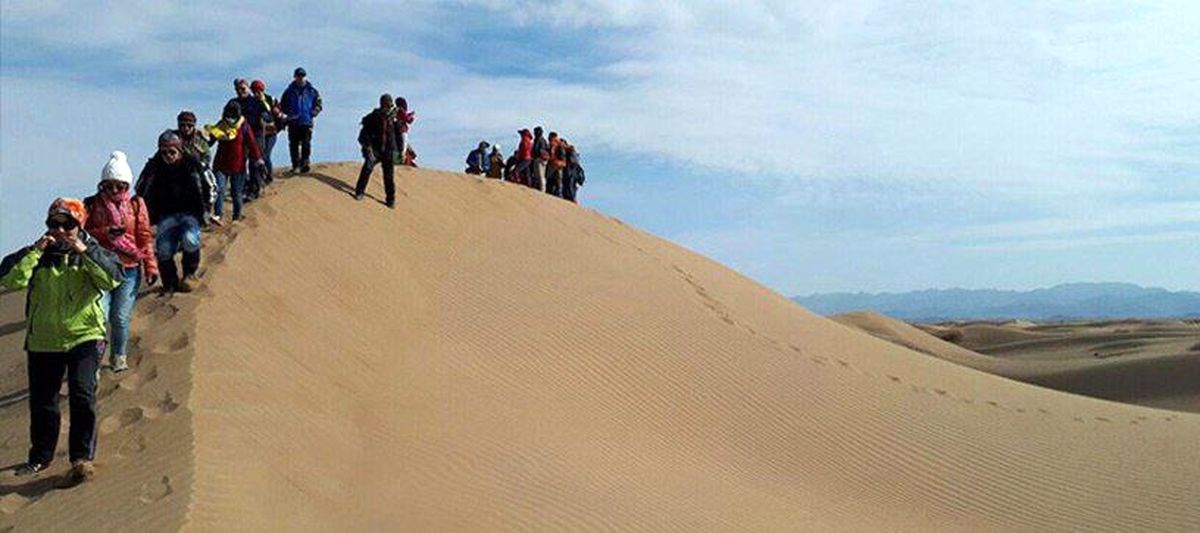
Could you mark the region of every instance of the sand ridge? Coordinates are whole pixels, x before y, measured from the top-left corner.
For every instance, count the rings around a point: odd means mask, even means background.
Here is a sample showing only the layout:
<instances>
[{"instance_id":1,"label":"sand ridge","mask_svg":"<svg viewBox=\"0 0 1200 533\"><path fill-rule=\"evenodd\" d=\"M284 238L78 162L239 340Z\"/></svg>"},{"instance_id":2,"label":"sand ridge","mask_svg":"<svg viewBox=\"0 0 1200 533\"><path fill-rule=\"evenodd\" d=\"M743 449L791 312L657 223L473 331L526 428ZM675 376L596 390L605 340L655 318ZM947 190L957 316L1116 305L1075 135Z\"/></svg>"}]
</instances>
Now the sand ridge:
<instances>
[{"instance_id":1,"label":"sand ridge","mask_svg":"<svg viewBox=\"0 0 1200 533\"><path fill-rule=\"evenodd\" d=\"M315 165L313 175L288 179L253 210L232 244L212 258L205 288L165 322L172 326L142 332L144 345L169 354L143 360L128 405L105 399L110 433L101 436L101 455L113 449L118 436L176 424L176 440L134 439L129 449L170 450L169 492L157 463L106 467L90 490L54 493L0 518L35 528L52 524L54 511L76 503L101 523L217 529L668 530L946 530L985 529L1194 530L1199 528L1200 416L1119 404L1033 387L912 351L814 315L725 267L597 213L521 187L458 174L398 168L399 201L396 211L348 197L357 164ZM147 503L126 507L111 505L104 483L145 489ZM169 412L146 409L168 384L176 407Z\"/></svg>"}]
</instances>

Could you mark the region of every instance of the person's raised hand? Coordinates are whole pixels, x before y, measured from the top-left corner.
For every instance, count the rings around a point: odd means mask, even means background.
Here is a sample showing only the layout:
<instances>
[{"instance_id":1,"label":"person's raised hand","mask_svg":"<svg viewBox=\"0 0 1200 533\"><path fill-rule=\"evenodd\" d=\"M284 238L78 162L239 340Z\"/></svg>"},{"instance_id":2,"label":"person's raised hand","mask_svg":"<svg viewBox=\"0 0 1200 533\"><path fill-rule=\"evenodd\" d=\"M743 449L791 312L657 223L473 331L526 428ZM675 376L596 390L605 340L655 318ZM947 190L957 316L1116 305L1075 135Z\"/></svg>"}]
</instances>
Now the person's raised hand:
<instances>
[{"instance_id":1,"label":"person's raised hand","mask_svg":"<svg viewBox=\"0 0 1200 533\"><path fill-rule=\"evenodd\" d=\"M78 235L66 236L64 240L69 244L69 245L73 251L80 254L84 253L87 249L87 245L80 239Z\"/></svg>"},{"instance_id":2,"label":"person's raised hand","mask_svg":"<svg viewBox=\"0 0 1200 533\"><path fill-rule=\"evenodd\" d=\"M159 280L159 275L150 274L145 276L145 281L147 286L153 286L157 284Z\"/></svg>"},{"instance_id":3,"label":"person's raised hand","mask_svg":"<svg viewBox=\"0 0 1200 533\"><path fill-rule=\"evenodd\" d=\"M54 241L54 237L48 232L40 237L33 243L33 247L38 250L43 251Z\"/></svg>"}]
</instances>

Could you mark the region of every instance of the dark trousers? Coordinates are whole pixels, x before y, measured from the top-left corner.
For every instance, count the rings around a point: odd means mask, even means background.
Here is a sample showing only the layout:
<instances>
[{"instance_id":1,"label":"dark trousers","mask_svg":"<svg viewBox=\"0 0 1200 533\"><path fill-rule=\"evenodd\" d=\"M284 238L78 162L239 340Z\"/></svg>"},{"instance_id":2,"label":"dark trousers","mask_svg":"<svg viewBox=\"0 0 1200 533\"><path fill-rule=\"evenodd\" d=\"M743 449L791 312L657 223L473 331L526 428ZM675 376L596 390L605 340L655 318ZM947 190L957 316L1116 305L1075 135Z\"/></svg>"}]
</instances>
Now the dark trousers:
<instances>
[{"instance_id":1,"label":"dark trousers","mask_svg":"<svg viewBox=\"0 0 1200 533\"><path fill-rule=\"evenodd\" d=\"M552 166L551 165L547 172L546 192L557 197L562 197L563 169Z\"/></svg>"},{"instance_id":2,"label":"dark trousers","mask_svg":"<svg viewBox=\"0 0 1200 533\"><path fill-rule=\"evenodd\" d=\"M531 183L532 160L519 160L514 170L516 177L515 181L524 185L529 186Z\"/></svg>"},{"instance_id":3,"label":"dark trousers","mask_svg":"<svg viewBox=\"0 0 1200 533\"><path fill-rule=\"evenodd\" d=\"M289 148L291 163L293 168L298 168L309 165L311 153L311 142L313 130L313 125L288 124L288 132Z\"/></svg>"},{"instance_id":4,"label":"dark trousers","mask_svg":"<svg viewBox=\"0 0 1200 533\"><path fill-rule=\"evenodd\" d=\"M356 195L360 195L364 194L374 168L377 164L381 166L383 175L386 199L386 202L390 204L394 202L395 198L394 167L393 157L388 156L380 158L378 154L374 157L370 158L365 158L360 173L355 190Z\"/></svg>"},{"instance_id":5,"label":"dark trousers","mask_svg":"<svg viewBox=\"0 0 1200 533\"><path fill-rule=\"evenodd\" d=\"M97 431L97 410L96 401L97 373L101 356L100 341L87 341L66 352L28 352L29 397L31 446L28 456L29 463L49 464L53 460L60 428L60 414L58 396L64 373L68 379L70 416L69 429L69 456L71 461L94 459Z\"/></svg>"}]
</instances>

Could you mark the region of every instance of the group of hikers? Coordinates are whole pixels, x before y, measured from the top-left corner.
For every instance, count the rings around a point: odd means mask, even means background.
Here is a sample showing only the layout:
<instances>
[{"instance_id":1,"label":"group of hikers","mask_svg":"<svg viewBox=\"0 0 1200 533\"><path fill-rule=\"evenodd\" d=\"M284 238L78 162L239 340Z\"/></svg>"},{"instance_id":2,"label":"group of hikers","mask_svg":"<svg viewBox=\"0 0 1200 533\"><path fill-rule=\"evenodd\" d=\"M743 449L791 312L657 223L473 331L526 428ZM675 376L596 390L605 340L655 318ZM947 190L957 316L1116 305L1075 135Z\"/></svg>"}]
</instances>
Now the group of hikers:
<instances>
[{"instance_id":1,"label":"group of hikers","mask_svg":"<svg viewBox=\"0 0 1200 533\"><path fill-rule=\"evenodd\" d=\"M572 202L576 202L578 189L585 182L585 174L576 147L556 132L550 132L548 137L543 136L544 129L537 125L532 133L527 129L518 130L520 141L512 154L505 158L499 144L491 144L482 140L475 149L469 152L466 161L468 174L481 175L524 185Z\"/></svg>"},{"instance_id":2,"label":"group of hikers","mask_svg":"<svg viewBox=\"0 0 1200 533\"><path fill-rule=\"evenodd\" d=\"M97 421L96 389L105 352L112 373L127 371L131 316L141 287L160 284L162 294L191 292L197 288L203 230L241 221L244 204L260 197L274 175L271 153L278 133L287 129L292 174L309 173L314 120L322 111L321 95L307 80L304 68L296 68L292 81L277 100L267 93L263 81L234 80L235 96L224 105L219 122L199 127L195 112L184 110L176 116L176 128L163 131L157 138L157 149L136 178L124 152L114 150L101 171L95 194L82 199L59 197L51 203L45 219L46 231L31 244L5 257L0 264L0 288L26 289L26 349L29 386L30 446L26 462L15 469L17 476L37 475L54 460L60 427L59 392L65 374L68 385L70 469L63 481L72 486L95 476ZM505 161L497 147L482 143L469 161L469 172L520 183L572 201L584 175L574 147L553 132L545 139L539 126L532 134L523 128L517 151ZM362 200L374 166L382 166L388 208L395 208L394 165L415 165L415 155L407 138L415 116L404 99L383 94L378 107L362 119L359 140L364 161L355 190L355 199ZM223 221L226 195L232 200L231 222Z\"/></svg>"},{"instance_id":3,"label":"group of hikers","mask_svg":"<svg viewBox=\"0 0 1200 533\"><path fill-rule=\"evenodd\" d=\"M196 113L185 110L176 115L176 127L158 135L156 153L147 161L136 181L124 152L114 151L102 169L95 193L85 199L57 198L50 204L45 221L46 231L33 242L0 261L0 288L26 289L26 349L29 385L30 447L26 462L15 469L18 476L37 474L47 468L54 458L60 429L59 392L65 374L68 384L70 469L64 481L72 485L93 478L97 431L96 389L104 352L109 352L109 367L115 374L128 369L127 353L131 317L140 286L161 283L163 293L193 291L201 258L201 228L212 225L223 226L225 193L232 195L233 221L241 220L243 203L259 197L272 178L271 153L277 134L286 127L293 174L309 172L313 124L322 107L320 94L307 80L304 68L296 68L291 82L278 101L267 94L263 81L234 81L236 96L225 104L219 122L198 129ZM181 253L181 273L174 258Z\"/></svg>"}]
</instances>

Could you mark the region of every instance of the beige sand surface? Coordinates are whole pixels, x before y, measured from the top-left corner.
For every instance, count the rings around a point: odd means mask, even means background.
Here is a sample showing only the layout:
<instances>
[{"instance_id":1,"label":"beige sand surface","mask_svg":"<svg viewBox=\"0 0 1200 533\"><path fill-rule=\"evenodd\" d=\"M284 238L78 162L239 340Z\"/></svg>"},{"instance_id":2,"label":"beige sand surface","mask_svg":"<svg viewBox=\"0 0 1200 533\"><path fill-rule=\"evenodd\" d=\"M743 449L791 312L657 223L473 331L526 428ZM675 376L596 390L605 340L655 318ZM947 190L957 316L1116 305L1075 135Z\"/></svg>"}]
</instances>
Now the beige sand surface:
<instances>
[{"instance_id":1,"label":"beige sand surface","mask_svg":"<svg viewBox=\"0 0 1200 533\"><path fill-rule=\"evenodd\" d=\"M288 179L251 213L222 254L209 254L207 285L201 293L151 300L139 313L139 355L136 387L118 387L103 399L107 417L140 407L143 416L117 418L100 439L100 477L81 489L36 491L5 477L0 488L0 523L35 530L55 525L243 530L811 530L1148 529L1185 531L1200 528L1200 416L1103 401L1030 386L915 352L819 317L726 268L598 213L516 186L455 174L401 169L399 206L391 212L375 201L356 203L346 194L358 165L317 165L317 176ZM5 462L15 462L23 452L23 414L4 408ZM156 407L167 392L176 408Z\"/></svg>"},{"instance_id":2,"label":"beige sand surface","mask_svg":"<svg viewBox=\"0 0 1200 533\"><path fill-rule=\"evenodd\" d=\"M1026 325L971 324L962 326L928 325L915 326L874 312L857 312L830 317L835 321L897 344L979 370L1046 387L1101 398L1167 409L1200 413L1200 324L1184 321L1147 321L1137 320ZM986 331L993 344L982 343L983 335L974 335L972 343L984 353L975 352L936 337L963 330Z\"/></svg>"}]
</instances>

